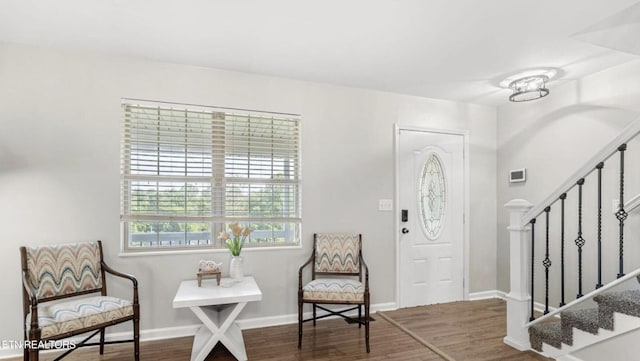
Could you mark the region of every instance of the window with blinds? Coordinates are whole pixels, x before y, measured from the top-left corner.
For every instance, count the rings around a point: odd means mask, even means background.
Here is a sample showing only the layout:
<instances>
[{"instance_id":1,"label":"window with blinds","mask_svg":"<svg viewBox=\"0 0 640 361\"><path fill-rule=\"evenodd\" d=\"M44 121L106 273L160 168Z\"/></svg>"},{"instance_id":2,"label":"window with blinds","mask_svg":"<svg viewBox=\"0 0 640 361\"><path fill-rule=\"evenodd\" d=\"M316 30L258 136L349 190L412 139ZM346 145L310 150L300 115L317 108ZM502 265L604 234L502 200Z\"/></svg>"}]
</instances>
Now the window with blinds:
<instances>
[{"instance_id":1,"label":"window with blinds","mask_svg":"<svg viewBox=\"0 0 640 361\"><path fill-rule=\"evenodd\" d=\"M121 207L121 219L125 249L133 251L184 248L225 248L224 244L217 237L218 233L227 230L230 223L238 222L251 228L252 232L245 246L273 246L299 244L301 223L300 180L300 120L296 117L270 114L229 112L222 109L196 108L174 104L170 106L152 106L124 103L123 108Z\"/></svg>"}]
</instances>

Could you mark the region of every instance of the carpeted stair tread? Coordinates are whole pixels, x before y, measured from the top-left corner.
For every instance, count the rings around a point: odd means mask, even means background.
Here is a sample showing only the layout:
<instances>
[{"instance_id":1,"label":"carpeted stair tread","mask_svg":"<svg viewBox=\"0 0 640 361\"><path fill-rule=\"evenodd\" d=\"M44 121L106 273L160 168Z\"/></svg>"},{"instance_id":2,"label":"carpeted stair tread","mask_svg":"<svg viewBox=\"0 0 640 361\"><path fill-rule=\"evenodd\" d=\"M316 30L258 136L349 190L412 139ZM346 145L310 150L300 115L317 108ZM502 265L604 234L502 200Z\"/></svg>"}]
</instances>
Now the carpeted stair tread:
<instances>
[{"instance_id":1,"label":"carpeted stair tread","mask_svg":"<svg viewBox=\"0 0 640 361\"><path fill-rule=\"evenodd\" d=\"M603 293L598 295L593 298L595 302L602 303L614 304L623 305L629 305L632 307L640 307L640 290L628 290L624 291L614 292L609 292Z\"/></svg>"},{"instance_id":2,"label":"carpeted stair tread","mask_svg":"<svg viewBox=\"0 0 640 361\"><path fill-rule=\"evenodd\" d=\"M578 309L563 311L561 314L561 321L562 343L569 345L573 345L573 328L576 328L592 334L597 334L599 327L599 313L598 308L589 308L587 309Z\"/></svg>"},{"instance_id":3,"label":"carpeted stair tread","mask_svg":"<svg viewBox=\"0 0 640 361\"><path fill-rule=\"evenodd\" d=\"M559 319L553 319L550 321L541 323L530 327L529 332L531 347L536 350L542 352L542 344L545 343L557 348L561 348L561 340L562 336L561 329L561 323Z\"/></svg>"},{"instance_id":4,"label":"carpeted stair tread","mask_svg":"<svg viewBox=\"0 0 640 361\"><path fill-rule=\"evenodd\" d=\"M599 305L595 308L577 309L571 309L561 312L561 319L552 319L533 326L528 329L529 333L531 348L542 353L542 344L545 343L558 349L562 348L562 343L569 345L573 345L573 329L576 328L595 335L598 334L599 328L610 330L614 330L614 313L616 312L636 317L640 317L640 290L626 290L626 291L602 293L592 299ZM636 278L640 283L640 275Z\"/></svg>"},{"instance_id":5,"label":"carpeted stair tread","mask_svg":"<svg viewBox=\"0 0 640 361\"><path fill-rule=\"evenodd\" d=\"M592 299L598 303L599 321L599 327L609 330L614 330L614 321L613 314L617 312L636 317L640 317L640 290L629 290L625 291L604 293L596 296Z\"/></svg>"}]
</instances>

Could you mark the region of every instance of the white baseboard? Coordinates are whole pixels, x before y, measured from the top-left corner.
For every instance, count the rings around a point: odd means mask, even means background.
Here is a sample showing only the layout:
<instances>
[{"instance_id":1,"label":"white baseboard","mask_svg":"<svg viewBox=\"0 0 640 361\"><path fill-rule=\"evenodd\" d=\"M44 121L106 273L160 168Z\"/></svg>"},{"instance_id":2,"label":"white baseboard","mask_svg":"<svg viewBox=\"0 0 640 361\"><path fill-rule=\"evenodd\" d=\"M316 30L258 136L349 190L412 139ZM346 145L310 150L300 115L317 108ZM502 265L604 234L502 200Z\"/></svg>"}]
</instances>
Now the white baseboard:
<instances>
[{"instance_id":1,"label":"white baseboard","mask_svg":"<svg viewBox=\"0 0 640 361\"><path fill-rule=\"evenodd\" d=\"M141 330L140 333L140 338L141 342L194 336L202 324L191 325ZM296 323L298 322L298 318L297 314L287 314L288 315L262 317L238 320L236 321L241 329L249 329L267 327ZM23 353L22 349L12 348L0 348L0 359L4 359L17 357L21 357ZM395 302L372 304L369 312L388 311L398 309ZM105 339L109 341L132 339L132 331L123 331L125 332L107 333ZM81 336L68 339L79 343L82 339ZM312 317L312 312L306 312L303 317L308 318Z\"/></svg>"},{"instance_id":2,"label":"white baseboard","mask_svg":"<svg viewBox=\"0 0 640 361\"><path fill-rule=\"evenodd\" d=\"M506 299L508 295L504 292L497 290L489 290L491 291L486 291L471 293L470 292L468 300L472 301L495 298ZM544 312L545 307L544 303L536 302L534 304L534 309L540 312ZM548 311L552 312L556 310L556 307L552 307L550 306Z\"/></svg>"},{"instance_id":3,"label":"white baseboard","mask_svg":"<svg viewBox=\"0 0 640 361\"><path fill-rule=\"evenodd\" d=\"M489 291L483 291L481 292L469 293L468 301L472 301L488 299L496 298L501 299L505 299L506 295L506 293L498 290L491 290Z\"/></svg>"},{"instance_id":4,"label":"white baseboard","mask_svg":"<svg viewBox=\"0 0 640 361\"><path fill-rule=\"evenodd\" d=\"M197 324L192 325L152 329L142 330L140 332L140 337L141 341L151 341L174 338L187 337L194 336L201 325ZM132 332L119 332L117 333L107 334L105 338L111 341L127 339L128 338L132 338Z\"/></svg>"},{"instance_id":5,"label":"white baseboard","mask_svg":"<svg viewBox=\"0 0 640 361\"><path fill-rule=\"evenodd\" d=\"M545 305L539 302L534 302L534 308L535 310L540 312L543 313L545 309ZM558 308L554 307L551 307L550 305L549 310L549 312L553 312ZM557 317L561 316L559 315L555 316Z\"/></svg>"},{"instance_id":6,"label":"white baseboard","mask_svg":"<svg viewBox=\"0 0 640 361\"><path fill-rule=\"evenodd\" d=\"M530 344L528 343L521 343L516 340L511 338L507 336L503 338L503 342L508 345L518 350L519 351L525 351L530 349Z\"/></svg>"}]
</instances>

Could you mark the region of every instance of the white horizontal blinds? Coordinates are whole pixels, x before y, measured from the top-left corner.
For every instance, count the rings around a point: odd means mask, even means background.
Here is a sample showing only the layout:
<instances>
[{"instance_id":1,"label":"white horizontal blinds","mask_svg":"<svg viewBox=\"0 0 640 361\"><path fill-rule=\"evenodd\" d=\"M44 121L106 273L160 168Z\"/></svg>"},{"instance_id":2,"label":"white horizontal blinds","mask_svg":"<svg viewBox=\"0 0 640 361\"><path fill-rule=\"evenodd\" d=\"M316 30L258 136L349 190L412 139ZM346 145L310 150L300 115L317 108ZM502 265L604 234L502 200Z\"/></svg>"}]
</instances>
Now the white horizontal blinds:
<instances>
[{"instance_id":1,"label":"white horizontal blinds","mask_svg":"<svg viewBox=\"0 0 640 361\"><path fill-rule=\"evenodd\" d=\"M213 144L217 134L219 141L223 141L224 116L214 116L210 113L181 110L125 105L123 171L126 190L123 194L123 220L152 219L161 220L168 216L173 220L191 220L192 216L197 216L197 220L209 220L212 214Z\"/></svg>"},{"instance_id":2,"label":"white horizontal blinds","mask_svg":"<svg viewBox=\"0 0 640 361\"><path fill-rule=\"evenodd\" d=\"M212 143L216 141L224 142L224 114L197 112L182 110L142 107L125 105L125 149L130 150L130 173L135 175L172 176L184 177L189 176L199 176L210 177L212 173L212 154L214 147Z\"/></svg>"},{"instance_id":3,"label":"white horizontal blinds","mask_svg":"<svg viewBox=\"0 0 640 361\"><path fill-rule=\"evenodd\" d=\"M124 128L122 150L122 219L130 246L181 246L215 244L212 232L224 229L227 222L239 221L250 225L254 231L250 241L261 243L278 242L298 242L300 219L299 123L297 119L265 115L233 114L219 111L191 110L179 105L173 108L124 104Z\"/></svg>"},{"instance_id":4,"label":"white horizontal blinds","mask_svg":"<svg viewBox=\"0 0 640 361\"><path fill-rule=\"evenodd\" d=\"M278 220L296 222L300 222L300 178L299 151L300 145L299 122L294 119L240 115L227 115L225 158L225 178L226 186L224 190L226 196L225 215L258 221Z\"/></svg>"}]
</instances>

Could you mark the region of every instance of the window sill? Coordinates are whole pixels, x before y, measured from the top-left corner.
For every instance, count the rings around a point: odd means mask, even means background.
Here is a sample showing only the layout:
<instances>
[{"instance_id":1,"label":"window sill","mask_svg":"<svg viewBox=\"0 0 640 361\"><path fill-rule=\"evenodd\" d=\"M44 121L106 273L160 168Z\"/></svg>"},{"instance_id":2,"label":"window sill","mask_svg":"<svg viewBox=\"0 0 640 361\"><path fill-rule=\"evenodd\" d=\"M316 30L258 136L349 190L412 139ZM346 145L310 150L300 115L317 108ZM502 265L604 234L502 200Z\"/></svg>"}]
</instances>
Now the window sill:
<instances>
[{"instance_id":1,"label":"window sill","mask_svg":"<svg viewBox=\"0 0 640 361\"><path fill-rule=\"evenodd\" d=\"M129 251L121 251L118 255L118 257L135 257L158 256L181 255L213 253L230 253L227 249L220 248L212 249L214 248L208 249L200 248L202 249L185 249L163 250L151 250ZM250 253L254 252L269 251L294 250L298 250L302 249L302 245L298 244L297 245L285 246L272 246L250 247L243 248L242 253L248 252Z\"/></svg>"}]
</instances>

